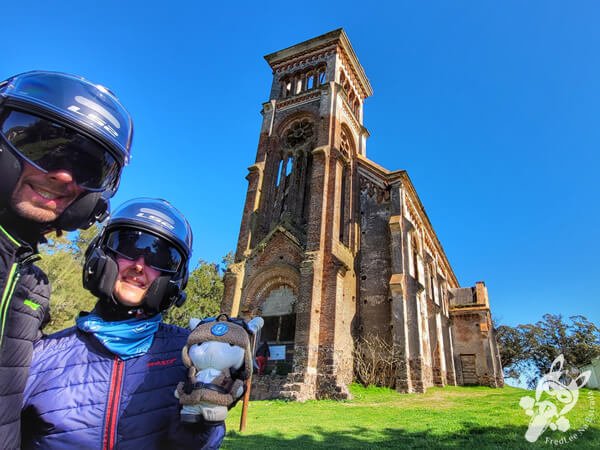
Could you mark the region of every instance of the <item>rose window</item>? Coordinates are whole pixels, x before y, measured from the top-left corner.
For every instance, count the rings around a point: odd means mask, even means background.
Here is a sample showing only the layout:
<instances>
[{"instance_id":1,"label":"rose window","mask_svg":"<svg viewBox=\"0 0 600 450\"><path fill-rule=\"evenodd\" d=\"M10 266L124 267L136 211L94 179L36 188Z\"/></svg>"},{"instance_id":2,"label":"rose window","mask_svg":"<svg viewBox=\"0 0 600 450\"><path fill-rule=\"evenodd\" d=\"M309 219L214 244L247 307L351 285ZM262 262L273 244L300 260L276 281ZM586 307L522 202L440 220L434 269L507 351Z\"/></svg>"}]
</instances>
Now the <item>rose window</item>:
<instances>
[{"instance_id":1,"label":"rose window","mask_svg":"<svg viewBox=\"0 0 600 450\"><path fill-rule=\"evenodd\" d=\"M290 127L285 134L285 141L288 147L295 147L301 145L305 143L312 137L314 133L313 128L313 124L307 120L304 120L293 123Z\"/></svg>"}]
</instances>

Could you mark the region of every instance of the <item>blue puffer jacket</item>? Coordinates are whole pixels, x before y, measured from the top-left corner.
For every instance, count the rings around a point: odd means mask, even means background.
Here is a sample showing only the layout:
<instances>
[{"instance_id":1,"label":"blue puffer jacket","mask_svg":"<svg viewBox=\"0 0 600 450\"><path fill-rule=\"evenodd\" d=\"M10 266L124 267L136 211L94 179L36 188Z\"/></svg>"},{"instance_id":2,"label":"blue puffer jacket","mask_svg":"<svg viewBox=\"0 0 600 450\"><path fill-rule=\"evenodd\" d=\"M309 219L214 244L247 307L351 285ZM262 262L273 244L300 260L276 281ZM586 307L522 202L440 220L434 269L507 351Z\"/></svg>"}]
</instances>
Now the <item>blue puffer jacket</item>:
<instances>
[{"instance_id":1,"label":"blue puffer jacket","mask_svg":"<svg viewBox=\"0 0 600 450\"><path fill-rule=\"evenodd\" d=\"M181 350L185 344L189 331L175 326L160 324L151 347L146 354L123 361L109 352L91 335L73 327L45 338L37 344L26 390L22 420L22 444L24 449L134 449L185 448L189 450L204 448L218 448L225 433L224 423L195 425L194 429L182 427L179 421L179 404L173 393L178 382L186 379L186 369L181 362Z\"/></svg>"}]
</instances>

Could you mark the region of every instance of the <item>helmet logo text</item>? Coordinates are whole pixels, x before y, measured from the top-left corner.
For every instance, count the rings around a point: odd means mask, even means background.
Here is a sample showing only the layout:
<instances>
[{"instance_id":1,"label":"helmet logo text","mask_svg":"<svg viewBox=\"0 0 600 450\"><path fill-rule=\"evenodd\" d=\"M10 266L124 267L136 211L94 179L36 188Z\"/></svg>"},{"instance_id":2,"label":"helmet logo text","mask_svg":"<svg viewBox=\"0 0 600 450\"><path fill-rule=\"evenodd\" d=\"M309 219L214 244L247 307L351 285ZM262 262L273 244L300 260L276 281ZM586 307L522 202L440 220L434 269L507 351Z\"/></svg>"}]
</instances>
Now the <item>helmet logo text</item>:
<instances>
[{"instance_id":1,"label":"helmet logo text","mask_svg":"<svg viewBox=\"0 0 600 450\"><path fill-rule=\"evenodd\" d=\"M170 230L174 230L173 220L169 217L156 210L147 208L141 208L140 211L135 216L143 218L153 221Z\"/></svg>"},{"instance_id":2,"label":"helmet logo text","mask_svg":"<svg viewBox=\"0 0 600 450\"><path fill-rule=\"evenodd\" d=\"M67 108L70 111L87 118L109 133L112 137L118 137L118 132L109 124L97 115L99 114L104 116L104 112L108 115L107 119L118 128L120 128L119 122L110 113L94 103L77 95L76 100L82 104L97 112L98 114L91 112L87 113L82 112L80 106L72 105ZM85 103L79 100L85 100ZM96 107L91 107L92 104Z\"/></svg>"}]
</instances>

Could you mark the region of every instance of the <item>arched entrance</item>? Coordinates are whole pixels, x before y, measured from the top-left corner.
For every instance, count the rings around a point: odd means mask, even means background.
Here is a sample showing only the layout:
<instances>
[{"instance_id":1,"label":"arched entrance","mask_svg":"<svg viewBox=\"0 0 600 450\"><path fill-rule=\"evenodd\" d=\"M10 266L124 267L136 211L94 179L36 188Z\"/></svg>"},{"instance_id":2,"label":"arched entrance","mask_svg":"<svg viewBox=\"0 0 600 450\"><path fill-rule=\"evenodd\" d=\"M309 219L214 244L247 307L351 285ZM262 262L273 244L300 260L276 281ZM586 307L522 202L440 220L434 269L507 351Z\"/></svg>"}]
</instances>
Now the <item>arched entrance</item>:
<instances>
[{"instance_id":1,"label":"arched entrance","mask_svg":"<svg viewBox=\"0 0 600 450\"><path fill-rule=\"evenodd\" d=\"M261 331L261 341L266 341L269 345L271 356L266 368L266 373L272 373L280 375L285 375L292 371L295 330L296 328L296 317L295 308L297 297L291 286L283 284L275 287L267 293L261 305L261 315L266 323Z\"/></svg>"}]
</instances>

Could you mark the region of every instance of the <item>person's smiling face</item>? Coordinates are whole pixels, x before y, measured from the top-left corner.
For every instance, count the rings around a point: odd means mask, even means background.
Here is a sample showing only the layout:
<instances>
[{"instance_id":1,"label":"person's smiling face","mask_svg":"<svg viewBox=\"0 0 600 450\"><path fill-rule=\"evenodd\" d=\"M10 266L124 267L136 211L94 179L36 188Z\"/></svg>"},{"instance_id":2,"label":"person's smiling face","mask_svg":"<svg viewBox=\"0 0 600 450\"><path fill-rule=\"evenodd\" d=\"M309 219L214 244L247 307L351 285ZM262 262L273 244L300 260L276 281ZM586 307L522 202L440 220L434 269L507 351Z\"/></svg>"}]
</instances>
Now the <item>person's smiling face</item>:
<instances>
[{"instance_id":1,"label":"person's smiling face","mask_svg":"<svg viewBox=\"0 0 600 450\"><path fill-rule=\"evenodd\" d=\"M120 303L126 306L140 306L148 289L154 280L160 275L160 271L145 264L143 256L139 256L135 261L120 257L116 258L119 270L116 282L114 288L114 296Z\"/></svg>"},{"instance_id":2,"label":"person's smiling face","mask_svg":"<svg viewBox=\"0 0 600 450\"><path fill-rule=\"evenodd\" d=\"M57 219L63 211L85 190L77 185L72 174L66 170L55 170L45 173L27 163L23 163L23 169L20 177L13 191L11 202L12 209L25 219L41 223L51 222Z\"/></svg>"}]
</instances>

